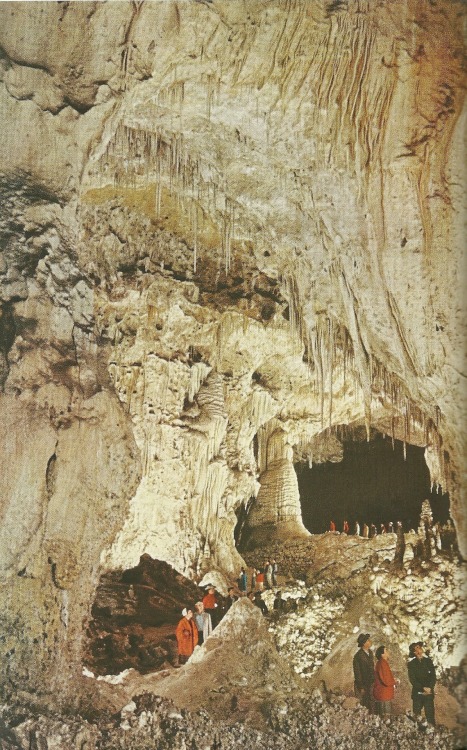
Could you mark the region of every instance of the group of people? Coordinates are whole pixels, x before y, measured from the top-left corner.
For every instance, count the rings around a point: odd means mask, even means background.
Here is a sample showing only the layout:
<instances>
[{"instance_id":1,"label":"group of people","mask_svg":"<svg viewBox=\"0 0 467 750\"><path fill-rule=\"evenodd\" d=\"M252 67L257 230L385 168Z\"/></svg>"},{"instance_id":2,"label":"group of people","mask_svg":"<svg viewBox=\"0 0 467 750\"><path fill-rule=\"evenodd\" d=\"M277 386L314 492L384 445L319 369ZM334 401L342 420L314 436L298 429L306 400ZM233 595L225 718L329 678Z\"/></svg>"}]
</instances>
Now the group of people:
<instances>
[{"instance_id":1,"label":"group of people","mask_svg":"<svg viewBox=\"0 0 467 750\"><path fill-rule=\"evenodd\" d=\"M268 608L261 595L265 588L271 588L277 586L277 579L278 565L274 559L267 559L262 569L253 568L251 575L251 588L248 593L248 575L242 566L238 580L238 591L233 587L229 587L227 598L219 597L214 586L208 586L205 594L201 601L196 602L193 609L187 607L182 610L182 617L177 626L175 633L178 647L179 665L184 664L191 655L197 645L201 645L211 633L234 602L241 596L248 596L254 605L258 607L264 615L268 614ZM283 602L280 590L276 595L273 606L274 610L282 609Z\"/></svg>"},{"instance_id":2,"label":"group of people","mask_svg":"<svg viewBox=\"0 0 467 750\"><path fill-rule=\"evenodd\" d=\"M342 533L347 534L351 534L365 538L372 538L378 534L397 533L398 529L402 529L402 521L397 521L396 525L391 521L386 524L383 523L379 524L379 528L373 523L368 524L364 523L361 527L359 522L357 520L353 525L353 530L351 533L349 522L344 519L342 526ZM336 532L337 528L335 521L331 519L329 527L329 531Z\"/></svg>"},{"instance_id":3,"label":"group of people","mask_svg":"<svg viewBox=\"0 0 467 750\"><path fill-rule=\"evenodd\" d=\"M258 569L253 567L251 574L251 582L250 591L262 591L277 586L277 581L278 565L275 559L274 558L266 560L262 568ZM248 591L248 575L242 566L238 581L239 590L242 596L246 596Z\"/></svg>"},{"instance_id":4,"label":"group of people","mask_svg":"<svg viewBox=\"0 0 467 750\"><path fill-rule=\"evenodd\" d=\"M354 688L356 697L370 712L385 716L391 715L395 688L400 681L394 677L389 664L390 653L387 647L381 644L373 656L370 633L361 633L357 640L358 649L353 658ZM423 709L428 723L435 724L434 700L434 689L436 682L436 674L434 665L431 659L424 654L424 644L419 641L410 645L409 650L408 675L412 688L412 705L414 715L420 715Z\"/></svg>"}]
</instances>

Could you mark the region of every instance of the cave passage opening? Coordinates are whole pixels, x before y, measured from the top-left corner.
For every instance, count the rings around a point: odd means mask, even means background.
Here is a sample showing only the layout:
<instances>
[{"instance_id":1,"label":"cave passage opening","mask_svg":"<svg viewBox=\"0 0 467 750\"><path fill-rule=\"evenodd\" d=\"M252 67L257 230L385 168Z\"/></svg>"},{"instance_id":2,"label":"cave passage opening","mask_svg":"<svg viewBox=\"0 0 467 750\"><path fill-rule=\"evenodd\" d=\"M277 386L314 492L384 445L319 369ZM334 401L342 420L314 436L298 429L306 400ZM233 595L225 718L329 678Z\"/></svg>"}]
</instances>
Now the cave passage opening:
<instances>
[{"instance_id":1,"label":"cave passage opening","mask_svg":"<svg viewBox=\"0 0 467 750\"><path fill-rule=\"evenodd\" d=\"M407 444L405 459L403 442L395 440L393 447L391 438L375 432L370 441L352 440L343 441L343 460L338 463L327 462L310 467L303 463L294 464L298 480L303 523L311 533L323 533L329 529L331 520L335 522L337 531L342 531L344 520L348 522L352 534L357 520L362 528L364 524L375 524L379 533L381 524L388 525L390 521L396 526L397 521L401 521L405 530L416 529L419 523L422 502L428 498L433 512L433 522L446 523L449 518L449 494L431 488L429 471L425 461L424 448Z\"/></svg>"}]
</instances>

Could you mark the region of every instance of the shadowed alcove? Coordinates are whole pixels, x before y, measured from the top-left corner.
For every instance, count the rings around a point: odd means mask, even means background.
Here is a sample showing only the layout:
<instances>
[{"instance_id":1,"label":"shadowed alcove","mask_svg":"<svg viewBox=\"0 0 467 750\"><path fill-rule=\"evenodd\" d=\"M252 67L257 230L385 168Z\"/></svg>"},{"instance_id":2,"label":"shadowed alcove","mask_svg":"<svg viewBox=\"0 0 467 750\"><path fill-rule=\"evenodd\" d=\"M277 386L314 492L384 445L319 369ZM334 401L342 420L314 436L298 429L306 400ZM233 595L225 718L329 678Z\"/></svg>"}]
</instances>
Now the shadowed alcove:
<instances>
[{"instance_id":1,"label":"shadowed alcove","mask_svg":"<svg viewBox=\"0 0 467 750\"><path fill-rule=\"evenodd\" d=\"M449 516L449 495L431 488L428 468L425 461L423 448L407 444L405 459L403 444L395 439L393 448L391 439L375 432L369 442L361 440L346 440L343 444L343 460L337 463L328 462L310 466L303 463L295 464L299 485L303 522L311 533L321 533L329 529L331 518L335 521L337 530L342 531L343 520L349 521L351 533L355 522L379 525L383 523L402 521L405 530L417 527L422 501L428 499L432 507L434 521L445 523Z\"/></svg>"}]
</instances>

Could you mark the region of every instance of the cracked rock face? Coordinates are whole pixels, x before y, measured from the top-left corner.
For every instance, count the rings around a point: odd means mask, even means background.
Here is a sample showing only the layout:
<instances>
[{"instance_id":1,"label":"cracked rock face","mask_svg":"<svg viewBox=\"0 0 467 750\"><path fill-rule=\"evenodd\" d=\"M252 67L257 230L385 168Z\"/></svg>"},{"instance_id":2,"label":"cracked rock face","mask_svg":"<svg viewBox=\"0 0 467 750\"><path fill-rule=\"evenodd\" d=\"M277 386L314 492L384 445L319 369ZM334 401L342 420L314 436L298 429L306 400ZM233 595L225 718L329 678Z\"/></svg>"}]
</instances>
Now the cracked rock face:
<instances>
[{"instance_id":1,"label":"cracked rock face","mask_svg":"<svg viewBox=\"0 0 467 750\"><path fill-rule=\"evenodd\" d=\"M465 397L462 382L465 323L462 264L464 90L463 3L459 1L247 2L1 3L0 11L1 207L0 299L1 483L0 570L4 587L2 614L6 657L0 668L8 690L57 693L65 703L74 701L68 677L81 659L83 631L100 573L135 566L144 552L194 578L211 570L228 577L243 563L233 541L237 518L246 514L244 531L253 546L266 538L305 537L292 462L340 456L337 425L382 432L424 447L432 481L449 494L462 552L466 550L463 487Z\"/></svg>"}]
</instances>

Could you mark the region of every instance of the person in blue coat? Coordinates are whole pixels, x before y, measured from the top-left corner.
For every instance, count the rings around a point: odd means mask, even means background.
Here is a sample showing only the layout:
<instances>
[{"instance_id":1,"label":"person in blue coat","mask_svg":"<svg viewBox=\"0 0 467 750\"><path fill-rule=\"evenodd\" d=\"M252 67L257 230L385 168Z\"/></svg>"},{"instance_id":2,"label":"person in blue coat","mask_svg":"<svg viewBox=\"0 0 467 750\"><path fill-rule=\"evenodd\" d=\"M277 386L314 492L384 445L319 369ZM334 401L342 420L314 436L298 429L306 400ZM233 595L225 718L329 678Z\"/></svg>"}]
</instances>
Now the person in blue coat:
<instances>
[{"instance_id":1,"label":"person in blue coat","mask_svg":"<svg viewBox=\"0 0 467 750\"><path fill-rule=\"evenodd\" d=\"M240 591L242 596L245 596L247 592L247 574L244 568L242 566L238 582L239 589Z\"/></svg>"}]
</instances>

